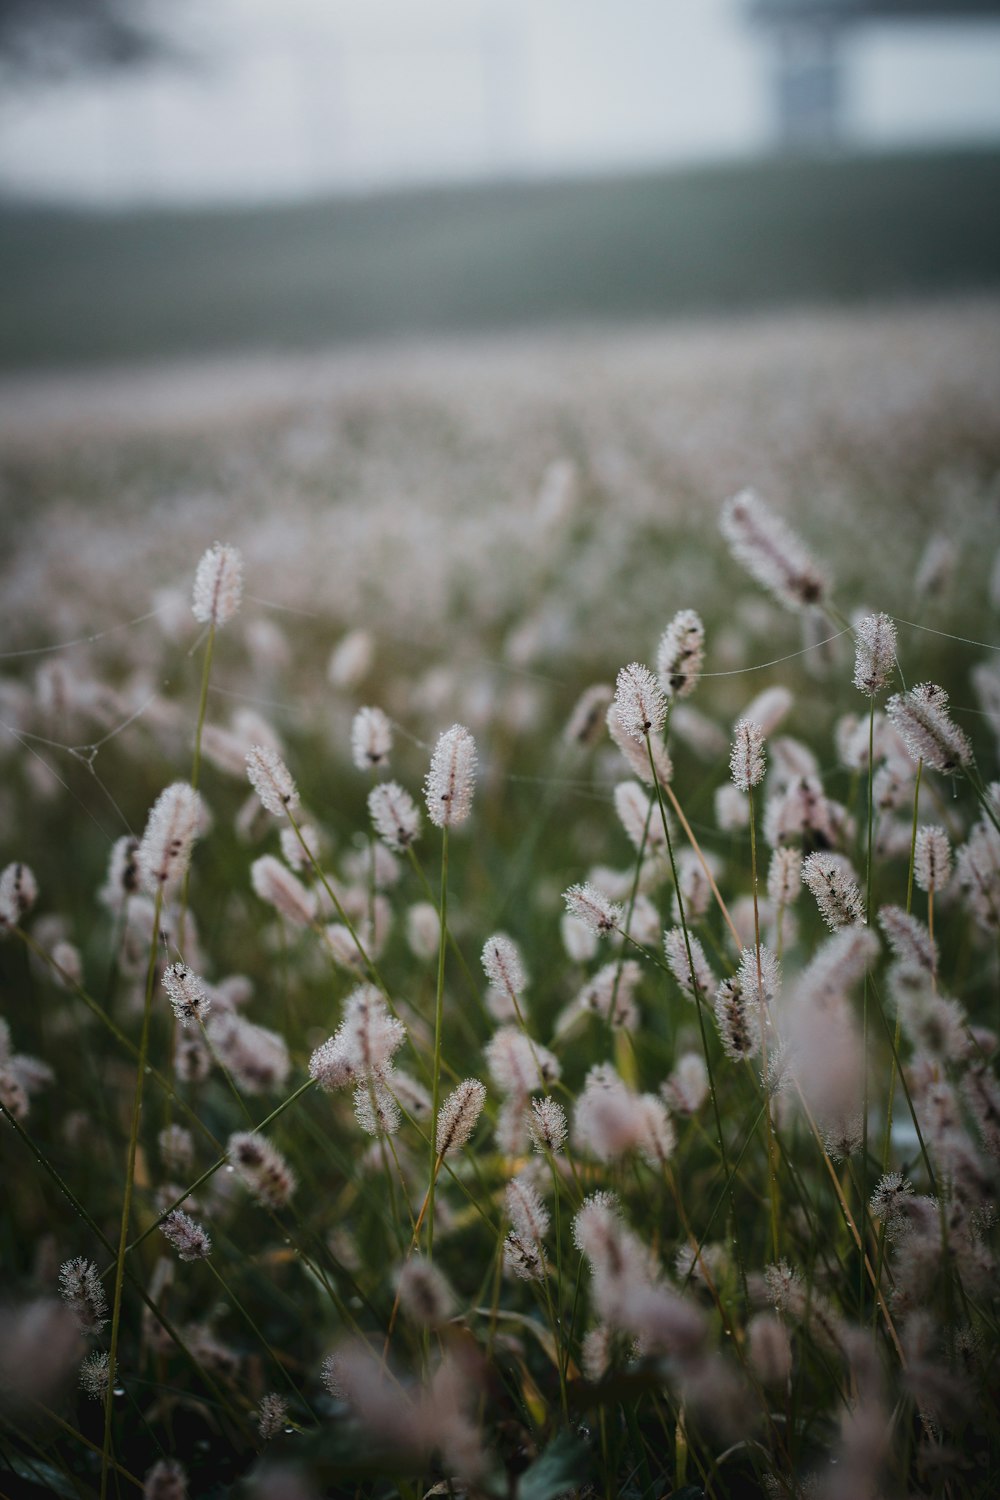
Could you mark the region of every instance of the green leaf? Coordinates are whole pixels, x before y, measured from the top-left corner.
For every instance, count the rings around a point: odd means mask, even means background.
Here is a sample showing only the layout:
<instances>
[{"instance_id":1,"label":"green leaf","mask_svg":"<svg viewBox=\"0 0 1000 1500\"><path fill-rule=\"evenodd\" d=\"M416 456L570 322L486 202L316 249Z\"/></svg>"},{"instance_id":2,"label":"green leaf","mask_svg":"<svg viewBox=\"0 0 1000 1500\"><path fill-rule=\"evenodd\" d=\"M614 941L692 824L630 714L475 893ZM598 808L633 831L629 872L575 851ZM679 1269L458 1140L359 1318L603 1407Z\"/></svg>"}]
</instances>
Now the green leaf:
<instances>
[{"instance_id":1,"label":"green leaf","mask_svg":"<svg viewBox=\"0 0 1000 1500\"><path fill-rule=\"evenodd\" d=\"M564 1432L559 1434L540 1456L521 1476L517 1489L517 1500L556 1500L581 1482L586 1476L590 1465L587 1447L574 1433Z\"/></svg>"},{"instance_id":2,"label":"green leaf","mask_svg":"<svg viewBox=\"0 0 1000 1500\"><path fill-rule=\"evenodd\" d=\"M49 1492L54 1495L69 1497L69 1500L78 1500L79 1492L74 1484L62 1473L44 1461L13 1452L7 1451L0 1460L0 1474L11 1471L21 1479L37 1486L39 1494Z\"/></svg>"}]
</instances>

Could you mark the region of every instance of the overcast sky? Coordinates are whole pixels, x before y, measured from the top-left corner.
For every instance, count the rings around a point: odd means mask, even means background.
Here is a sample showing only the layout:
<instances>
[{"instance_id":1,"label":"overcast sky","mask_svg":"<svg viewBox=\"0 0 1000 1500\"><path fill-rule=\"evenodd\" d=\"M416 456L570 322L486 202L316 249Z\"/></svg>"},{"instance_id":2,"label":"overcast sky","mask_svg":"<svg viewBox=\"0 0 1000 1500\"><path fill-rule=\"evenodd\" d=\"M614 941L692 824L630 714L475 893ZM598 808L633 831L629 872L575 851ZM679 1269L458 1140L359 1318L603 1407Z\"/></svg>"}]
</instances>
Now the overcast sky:
<instances>
[{"instance_id":1,"label":"overcast sky","mask_svg":"<svg viewBox=\"0 0 1000 1500\"><path fill-rule=\"evenodd\" d=\"M194 0L172 0L163 8L196 60L191 66L47 88L9 90L0 104L0 189L104 202L251 199L510 173L540 174L731 157L765 150L773 139L771 47L745 20L742 0ZM872 146L1000 138L1000 25L875 26L853 35L847 45L845 140Z\"/></svg>"}]
</instances>

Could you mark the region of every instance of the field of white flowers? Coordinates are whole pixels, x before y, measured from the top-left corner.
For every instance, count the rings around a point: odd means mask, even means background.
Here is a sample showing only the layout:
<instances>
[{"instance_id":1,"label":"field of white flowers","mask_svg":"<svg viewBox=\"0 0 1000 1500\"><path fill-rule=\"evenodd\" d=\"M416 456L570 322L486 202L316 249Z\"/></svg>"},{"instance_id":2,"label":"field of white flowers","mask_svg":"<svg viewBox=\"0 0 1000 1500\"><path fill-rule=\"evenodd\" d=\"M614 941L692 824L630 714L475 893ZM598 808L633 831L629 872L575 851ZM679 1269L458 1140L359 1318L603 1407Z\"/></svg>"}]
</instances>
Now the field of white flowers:
<instances>
[{"instance_id":1,"label":"field of white flowers","mask_svg":"<svg viewBox=\"0 0 1000 1500\"><path fill-rule=\"evenodd\" d=\"M2 652L0 656L0 1494L268 1500L445 1495L523 1500L757 1496L841 1500L1000 1493L997 1195L1000 1170L1000 304L983 301L608 333L197 365L5 385L0 428Z\"/></svg>"}]
</instances>

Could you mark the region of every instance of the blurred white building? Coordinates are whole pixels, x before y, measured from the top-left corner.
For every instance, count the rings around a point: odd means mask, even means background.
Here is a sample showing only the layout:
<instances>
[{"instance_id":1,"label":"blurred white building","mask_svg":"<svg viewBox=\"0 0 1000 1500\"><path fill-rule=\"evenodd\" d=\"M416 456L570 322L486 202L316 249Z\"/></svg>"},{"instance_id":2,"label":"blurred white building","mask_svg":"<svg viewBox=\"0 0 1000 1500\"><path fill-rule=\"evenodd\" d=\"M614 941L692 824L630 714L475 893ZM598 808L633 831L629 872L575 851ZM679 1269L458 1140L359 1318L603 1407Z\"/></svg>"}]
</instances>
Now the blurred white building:
<instances>
[{"instance_id":1,"label":"blurred white building","mask_svg":"<svg viewBox=\"0 0 1000 1500\"><path fill-rule=\"evenodd\" d=\"M0 191L110 203L265 199L431 181L613 170L754 155L776 144L774 37L751 18L746 0L257 0L170 0L162 10L191 63L107 78L83 77L53 88L8 88L0 104ZM846 146L878 147L1000 139L1000 27L983 18L949 25L879 20L838 35L835 65L806 56L804 68L835 83L830 116Z\"/></svg>"}]
</instances>

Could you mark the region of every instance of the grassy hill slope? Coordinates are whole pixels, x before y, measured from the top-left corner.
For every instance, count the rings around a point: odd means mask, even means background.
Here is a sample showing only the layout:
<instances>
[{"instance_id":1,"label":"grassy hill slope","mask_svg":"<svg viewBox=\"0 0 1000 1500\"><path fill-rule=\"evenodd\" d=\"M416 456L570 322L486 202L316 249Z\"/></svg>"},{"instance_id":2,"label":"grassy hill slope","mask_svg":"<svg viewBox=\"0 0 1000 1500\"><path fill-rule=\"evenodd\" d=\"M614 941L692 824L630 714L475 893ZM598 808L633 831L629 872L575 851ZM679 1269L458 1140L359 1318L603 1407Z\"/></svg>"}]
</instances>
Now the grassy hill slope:
<instances>
[{"instance_id":1,"label":"grassy hill slope","mask_svg":"<svg viewBox=\"0 0 1000 1500\"><path fill-rule=\"evenodd\" d=\"M341 341L541 324L631 319L790 302L812 303L980 289L1000 282L1000 152L970 152L817 161L786 161L614 178L446 189L268 208L109 214L9 206L0 211L0 364L9 368L98 359L127 359L246 347L309 347Z\"/></svg>"}]
</instances>

